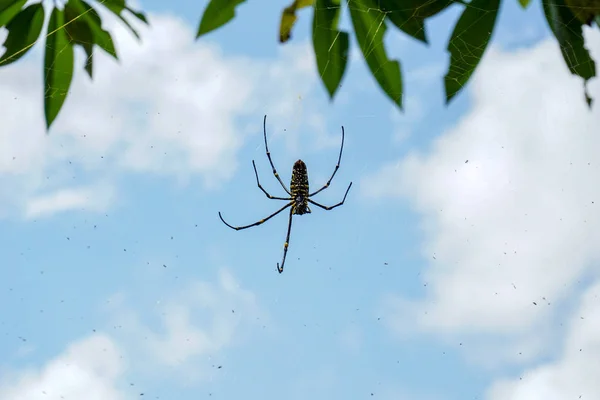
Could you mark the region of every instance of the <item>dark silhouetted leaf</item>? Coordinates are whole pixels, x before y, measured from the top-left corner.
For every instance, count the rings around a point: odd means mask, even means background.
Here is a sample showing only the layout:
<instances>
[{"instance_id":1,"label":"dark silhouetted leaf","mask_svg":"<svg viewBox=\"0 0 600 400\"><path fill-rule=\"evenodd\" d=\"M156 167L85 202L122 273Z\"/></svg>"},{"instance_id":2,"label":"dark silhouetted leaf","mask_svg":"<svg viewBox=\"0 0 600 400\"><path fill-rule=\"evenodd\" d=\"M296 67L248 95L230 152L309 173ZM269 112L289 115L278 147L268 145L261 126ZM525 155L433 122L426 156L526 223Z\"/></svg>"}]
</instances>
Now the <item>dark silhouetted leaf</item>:
<instances>
[{"instance_id":1,"label":"dark silhouetted leaf","mask_svg":"<svg viewBox=\"0 0 600 400\"><path fill-rule=\"evenodd\" d=\"M118 59L115 47L110 33L102 28L102 21L96 10L83 0L69 0L67 4L70 4L77 13L81 14L81 18L85 20L93 33L94 43L97 45L114 58Z\"/></svg>"},{"instance_id":2,"label":"dark silhouetted leaf","mask_svg":"<svg viewBox=\"0 0 600 400\"><path fill-rule=\"evenodd\" d=\"M65 25L65 31L70 41L84 49L86 56L85 69L91 79L93 76L93 56L94 36L87 20L83 18L76 18L80 15L70 2L65 5L64 11Z\"/></svg>"},{"instance_id":3,"label":"dark silhouetted leaf","mask_svg":"<svg viewBox=\"0 0 600 400\"><path fill-rule=\"evenodd\" d=\"M355 33L358 42L365 59L373 75L386 94L402 109L402 80L399 62L388 58L384 45L383 38L387 29L385 22L386 13L380 12L374 0L350 0L348 4Z\"/></svg>"},{"instance_id":4,"label":"dark silhouetted leaf","mask_svg":"<svg viewBox=\"0 0 600 400\"><path fill-rule=\"evenodd\" d=\"M291 36L291 32L294 25L297 20L296 11L300 9L314 4L314 0L294 0L294 2L283 10L280 25L280 30L279 39L281 43L285 43L289 40Z\"/></svg>"},{"instance_id":5,"label":"dark silhouetted leaf","mask_svg":"<svg viewBox=\"0 0 600 400\"><path fill-rule=\"evenodd\" d=\"M405 7L414 11L415 17L422 18L426 19L435 15L442 11L449 6L457 2L456 0L405 0L400 3ZM406 3L409 6L405 6Z\"/></svg>"},{"instance_id":6,"label":"dark silhouetted leaf","mask_svg":"<svg viewBox=\"0 0 600 400\"><path fill-rule=\"evenodd\" d=\"M600 14L600 0L563 0L569 8L572 13L581 23L591 26L592 23L596 15Z\"/></svg>"},{"instance_id":7,"label":"dark silhouetted leaf","mask_svg":"<svg viewBox=\"0 0 600 400\"><path fill-rule=\"evenodd\" d=\"M148 25L148 22L146 17L144 13L134 10L127 6L126 5L126 9L140 20L146 24Z\"/></svg>"},{"instance_id":8,"label":"dark silhouetted leaf","mask_svg":"<svg viewBox=\"0 0 600 400\"><path fill-rule=\"evenodd\" d=\"M235 14L235 8L246 0L210 0L210 1L205 10L200 23L199 26L196 38L197 38L224 25L234 18Z\"/></svg>"},{"instance_id":9,"label":"dark silhouetted leaf","mask_svg":"<svg viewBox=\"0 0 600 400\"><path fill-rule=\"evenodd\" d=\"M41 3L37 3L29 6L22 10L7 23L6 28L8 31L8 35L4 43L6 50L4 54L0 57L0 66L5 66L16 61L26 54L37 40L42 30L44 19L44 9Z\"/></svg>"},{"instance_id":10,"label":"dark silhouetted leaf","mask_svg":"<svg viewBox=\"0 0 600 400\"><path fill-rule=\"evenodd\" d=\"M142 18L137 14L141 14L141 13L133 12L127 7L124 0L105 0L100 3L108 9L125 24L138 40L140 39L138 32L133 28L127 19L123 15L123 11L127 10L133 13L137 17L144 22L147 23L145 16L144 17L142 13Z\"/></svg>"},{"instance_id":11,"label":"dark silhouetted leaf","mask_svg":"<svg viewBox=\"0 0 600 400\"><path fill-rule=\"evenodd\" d=\"M447 104L464 87L481 60L493 31L500 5L500 0L472 0L465 8L454 29L447 47L451 55L449 69L444 79Z\"/></svg>"},{"instance_id":12,"label":"dark silhouetted leaf","mask_svg":"<svg viewBox=\"0 0 600 400\"><path fill-rule=\"evenodd\" d=\"M4 26L21 11L27 0L0 0L0 27Z\"/></svg>"},{"instance_id":13,"label":"dark silhouetted leaf","mask_svg":"<svg viewBox=\"0 0 600 400\"><path fill-rule=\"evenodd\" d=\"M44 62L44 79L45 87L44 106L47 128L49 128L57 116L67 96L72 79L73 73L74 56L72 43L70 42L65 29L60 29L65 25L64 11L54 8L50 18L46 42Z\"/></svg>"},{"instance_id":14,"label":"dark silhouetted leaf","mask_svg":"<svg viewBox=\"0 0 600 400\"><path fill-rule=\"evenodd\" d=\"M126 9L126 1L124 0L101 0L101 4L112 12L118 15L124 10Z\"/></svg>"},{"instance_id":15,"label":"dark silhouetted leaf","mask_svg":"<svg viewBox=\"0 0 600 400\"><path fill-rule=\"evenodd\" d=\"M593 99L590 97L586 87L584 87L584 94L587 105L591 108L591 107L593 103Z\"/></svg>"},{"instance_id":16,"label":"dark silhouetted leaf","mask_svg":"<svg viewBox=\"0 0 600 400\"><path fill-rule=\"evenodd\" d=\"M584 79L584 92L587 104L591 106L592 99L587 92L587 81L596 75L595 62L591 57L587 49L584 47L585 43L582 32L582 22L577 19L565 4L564 0L542 0L545 15L550 27L559 43L562 55L571 73L579 76Z\"/></svg>"},{"instance_id":17,"label":"dark silhouetted leaf","mask_svg":"<svg viewBox=\"0 0 600 400\"><path fill-rule=\"evenodd\" d=\"M338 26L340 11L340 0L317 0L314 10L312 37L318 72L332 100L345 72L347 64L349 41L349 37L348 33L337 30Z\"/></svg>"},{"instance_id":18,"label":"dark silhouetted leaf","mask_svg":"<svg viewBox=\"0 0 600 400\"><path fill-rule=\"evenodd\" d=\"M387 18L398 28L414 38L425 43L427 43L425 28L424 23L425 17L417 14L416 9L411 7L412 3L419 3L418 1L412 0L401 2L394 0L378 0L380 11L385 12Z\"/></svg>"}]
</instances>

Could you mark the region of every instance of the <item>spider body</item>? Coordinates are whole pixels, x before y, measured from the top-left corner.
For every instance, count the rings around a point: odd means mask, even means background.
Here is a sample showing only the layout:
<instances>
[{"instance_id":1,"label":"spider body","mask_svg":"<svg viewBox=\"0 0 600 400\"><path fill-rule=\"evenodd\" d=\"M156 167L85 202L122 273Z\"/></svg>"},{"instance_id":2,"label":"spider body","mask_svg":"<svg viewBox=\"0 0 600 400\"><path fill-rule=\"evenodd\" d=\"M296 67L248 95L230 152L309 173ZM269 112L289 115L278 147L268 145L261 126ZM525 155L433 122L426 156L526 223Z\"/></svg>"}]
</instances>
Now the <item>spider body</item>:
<instances>
[{"instance_id":1,"label":"spider body","mask_svg":"<svg viewBox=\"0 0 600 400\"><path fill-rule=\"evenodd\" d=\"M317 194L330 186L332 180L339 168L343 149L344 137L344 129L342 125L342 141L338 161L332 174L324 186L312 193L309 192L309 186L307 168L305 163L301 160L297 160L294 164L292 171L292 176L289 190L285 185L274 167L268 147L266 135L266 114L263 123L263 128L266 154L272 169L273 174L289 197L279 197L270 195L261 185L254 160L253 164L257 185L262 192L270 199L289 201L288 203L269 216L252 224L243 226L233 226L227 223L219 211L219 217L224 224L234 230L241 230L260 225L290 207L288 226L281 265L277 263L278 272L282 274L288 249L293 215L301 215L311 213L308 203L312 204L328 211L344 204L347 195L352 185L352 181L349 185L341 202L331 206L325 206L311 199L311 197Z\"/></svg>"},{"instance_id":2,"label":"spider body","mask_svg":"<svg viewBox=\"0 0 600 400\"><path fill-rule=\"evenodd\" d=\"M292 205L292 213L296 215L302 215L308 213L312 213L308 205L309 191L309 186L307 169L306 165L302 160L298 160L294 164L292 171L292 176L290 184L290 188L291 196L294 200L294 205Z\"/></svg>"}]
</instances>

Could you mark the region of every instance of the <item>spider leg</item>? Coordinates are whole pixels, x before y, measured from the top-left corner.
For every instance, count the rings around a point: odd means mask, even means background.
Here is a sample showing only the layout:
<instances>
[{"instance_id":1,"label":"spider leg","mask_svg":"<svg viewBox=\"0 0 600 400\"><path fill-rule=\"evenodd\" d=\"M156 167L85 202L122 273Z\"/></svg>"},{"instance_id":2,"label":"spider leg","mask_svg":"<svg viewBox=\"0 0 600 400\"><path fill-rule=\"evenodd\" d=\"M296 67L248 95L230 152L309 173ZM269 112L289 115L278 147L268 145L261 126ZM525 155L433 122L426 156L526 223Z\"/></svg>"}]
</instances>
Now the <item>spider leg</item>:
<instances>
[{"instance_id":1,"label":"spider leg","mask_svg":"<svg viewBox=\"0 0 600 400\"><path fill-rule=\"evenodd\" d=\"M293 201L280 208L280 209L269 216L259 221L249 225L237 227L231 225L225 221L221 215L219 211L219 216L222 222L229 227L237 231L238 230L246 229L251 227L260 225L280 213L284 210L292 205L293 205Z\"/></svg>"},{"instance_id":2,"label":"spider leg","mask_svg":"<svg viewBox=\"0 0 600 400\"><path fill-rule=\"evenodd\" d=\"M262 186L260 183L257 171L254 160L252 161L253 165L255 174L258 187L262 190L269 199L285 200L289 201L293 199L290 197L291 198L278 197L270 195Z\"/></svg>"},{"instance_id":3,"label":"spider leg","mask_svg":"<svg viewBox=\"0 0 600 400\"><path fill-rule=\"evenodd\" d=\"M291 209L290 212L289 216L289 220L286 238L284 245L284 251L281 266L277 262L277 268L279 273L283 272L285 262L290 238L292 222L293 213L293 209Z\"/></svg>"},{"instance_id":4,"label":"spider leg","mask_svg":"<svg viewBox=\"0 0 600 400\"><path fill-rule=\"evenodd\" d=\"M309 202L323 209L328 210L328 211L333 209L344 204L346 197L352 185L352 182L351 182L347 189L343 198L342 201L332 206L325 206L318 203L309 198L308 201Z\"/></svg>"},{"instance_id":5,"label":"spider leg","mask_svg":"<svg viewBox=\"0 0 600 400\"><path fill-rule=\"evenodd\" d=\"M288 195L292 196L290 192L285 185L278 174L274 165L271 158L267 143L266 130L266 120L267 116L265 114L263 124L264 137L266 152L269 161L272 168L272 172Z\"/></svg>"},{"instance_id":6,"label":"spider leg","mask_svg":"<svg viewBox=\"0 0 600 400\"><path fill-rule=\"evenodd\" d=\"M325 189L329 187L334 177L340 166L341 158L343 149L344 141L344 129L342 125L342 139L340 151L337 163L333 172L331 176L324 186L319 189L311 194L309 194L309 197L313 196Z\"/></svg>"}]
</instances>

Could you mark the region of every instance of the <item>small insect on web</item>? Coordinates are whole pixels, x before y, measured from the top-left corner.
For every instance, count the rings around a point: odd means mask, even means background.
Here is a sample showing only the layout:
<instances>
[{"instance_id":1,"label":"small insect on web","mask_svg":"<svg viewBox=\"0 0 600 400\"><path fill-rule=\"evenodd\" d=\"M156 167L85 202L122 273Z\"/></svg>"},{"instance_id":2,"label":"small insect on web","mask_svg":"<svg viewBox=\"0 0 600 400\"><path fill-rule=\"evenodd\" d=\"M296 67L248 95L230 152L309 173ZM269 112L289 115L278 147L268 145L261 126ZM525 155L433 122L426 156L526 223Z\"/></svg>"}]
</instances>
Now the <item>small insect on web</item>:
<instances>
[{"instance_id":1,"label":"small insect on web","mask_svg":"<svg viewBox=\"0 0 600 400\"><path fill-rule=\"evenodd\" d=\"M317 194L330 186L331 182L339 168L343 149L344 139L344 129L342 125L342 139L340 151L337 163L333 172L326 184L315 192L309 194L309 187L307 169L305 163L301 160L295 161L293 168L289 191L282 181L273 164L268 147L266 133L266 120L267 116L265 115L263 123L263 128L266 154L272 169L272 173L279 182L289 197L278 197L270 195L261 185L254 160L252 161L258 187L269 199L282 200L289 201L286 205L267 217L249 225L243 226L232 226L224 220L220 211L218 215L224 224L236 231L249 228L260 225L290 207L289 219L281 266L277 262L277 268L279 273L283 273L290 237L292 220L293 214L300 215L311 213L308 203L312 204L328 211L337 207L343 205L352 184L350 183L341 202L331 206L325 206L312 200L311 197Z\"/></svg>"}]
</instances>

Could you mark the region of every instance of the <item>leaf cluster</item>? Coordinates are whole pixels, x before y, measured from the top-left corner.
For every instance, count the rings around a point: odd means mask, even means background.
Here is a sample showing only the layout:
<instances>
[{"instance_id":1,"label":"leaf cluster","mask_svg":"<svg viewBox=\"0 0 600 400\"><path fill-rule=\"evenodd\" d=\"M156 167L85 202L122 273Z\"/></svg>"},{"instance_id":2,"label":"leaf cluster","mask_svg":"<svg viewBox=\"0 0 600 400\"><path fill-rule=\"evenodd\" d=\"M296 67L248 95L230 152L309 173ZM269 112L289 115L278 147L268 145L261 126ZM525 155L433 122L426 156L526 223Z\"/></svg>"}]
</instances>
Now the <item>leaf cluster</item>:
<instances>
[{"instance_id":1,"label":"leaf cluster","mask_svg":"<svg viewBox=\"0 0 600 400\"><path fill-rule=\"evenodd\" d=\"M46 33L42 35L46 14L42 2L31 4L24 8L26 0L0 0L0 28L5 27L9 32L3 44L5 51L0 58L0 67L12 64L29 52L42 36L45 41L44 64L44 109L47 128L51 126L65 102L72 81L74 68L74 48L79 46L84 50L86 57L84 68L91 80L93 76L93 63L94 47L97 46L118 61L118 56L110 33L102 27L101 17L93 6L84 0L68 0L60 9L55 2L50 12ZM101 0L100 4L122 21L138 39L138 34L125 17L124 12L128 12L143 22L147 23L145 15L128 7L125 0Z\"/></svg>"},{"instance_id":2,"label":"leaf cluster","mask_svg":"<svg viewBox=\"0 0 600 400\"><path fill-rule=\"evenodd\" d=\"M462 11L455 25L447 45L450 61L444 80L446 103L450 102L465 86L479 64L490 42L502 4L501 0L299 0L295 0L283 10L280 25L279 39L283 44L290 39L293 28L298 19L297 12L303 8L312 8L312 39L319 75L332 100L339 88L347 66L350 36L354 36L371 73L382 90L398 107L402 109L403 83L400 61L391 59L384 43L384 37L389 25L424 44L429 44L425 21L454 5L462 7ZM595 23L600 26L600 0L540 0L549 26L560 45L564 60L573 74L580 76L584 81L584 93L589 106L592 101L585 88L588 80L595 76L596 70L595 64L584 44L582 25ZM235 17L235 9L245 0L211 0L205 10L197 33L198 37L229 23ZM339 20L342 8L346 8L350 15L353 33L339 30ZM530 5L531 0L517 0L524 10Z\"/></svg>"},{"instance_id":3,"label":"leaf cluster","mask_svg":"<svg viewBox=\"0 0 600 400\"><path fill-rule=\"evenodd\" d=\"M281 44L289 41L301 9L312 9L312 41L318 73L332 101L340 86L346 70L351 36L355 38L373 78L386 95L401 109L403 105L403 81L400 61L391 57L385 46L384 38L389 26L426 45L428 41L426 21L452 6L463 8L447 44L450 61L444 80L446 103L450 102L466 85L483 57L494 31L503 0L294 0L282 10L278 40ZM61 8L55 3L50 12L46 32L42 34L46 12L41 2L25 6L27 0L0 0L0 27L9 30L3 45L6 51L0 56L0 67L13 63L22 57L43 37L45 41L44 68L44 106L47 129L51 126L65 102L73 76L74 64L74 48L78 46L86 53L84 68L91 80L94 69L94 51L95 45L118 61L118 56L110 33L102 27L102 20L95 7L85 0L67 0ZM560 46L563 58L572 73L583 78L585 99L590 107L592 102L586 88L587 82L596 75L596 66L584 44L582 25L600 25L600 0L540 0L549 26ZM200 37L225 25L234 19L237 8L246 0L210 0L201 18L196 37ZM126 4L126 0L87 0L102 6L116 17L139 39L139 34L126 18L132 16L148 25L144 13L134 10ZM350 33L339 28L340 16L344 8L349 14L352 26ZM531 0L517 0L524 9L530 5Z\"/></svg>"}]
</instances>

